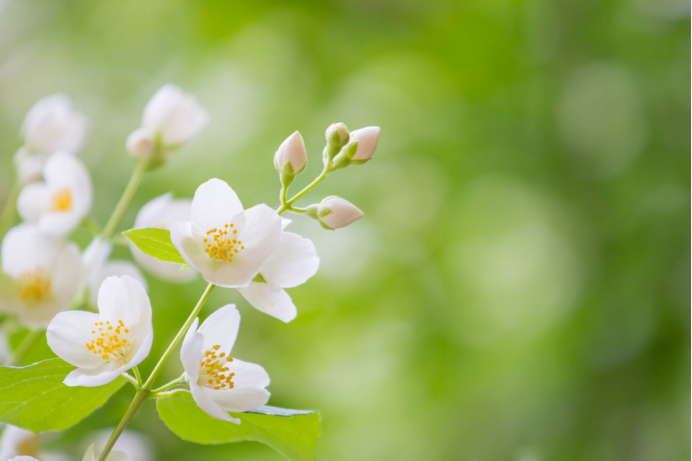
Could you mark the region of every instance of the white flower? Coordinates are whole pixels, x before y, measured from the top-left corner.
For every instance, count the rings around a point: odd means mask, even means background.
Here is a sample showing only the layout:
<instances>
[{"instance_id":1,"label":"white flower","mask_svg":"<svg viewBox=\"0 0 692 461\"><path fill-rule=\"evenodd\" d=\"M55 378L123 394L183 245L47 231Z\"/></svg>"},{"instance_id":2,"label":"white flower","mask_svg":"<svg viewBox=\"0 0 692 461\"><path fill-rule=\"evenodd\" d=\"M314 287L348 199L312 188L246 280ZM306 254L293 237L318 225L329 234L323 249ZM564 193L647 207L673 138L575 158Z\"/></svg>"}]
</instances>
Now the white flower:
<instances>
[{"instance_id":1,"label":"white flower","mask_svg":"<svg viewBox=\"0 0 692 461\"><path fill-rule=\"evenodd\" d=\"M210 315L198 330L198 318L196 318L185 336L181 350L181 358L194 400L203 411L215 418L240 424L240 420L230 416L227 412L242 412L254 410L266 404L271 394L266 389L270 381L268 374L261 366L232 358L230 354L238 332L241 317L234 305L227 305Z\"/></svg>"},{"instance_id":2,"label":"white flower","mask_svg":"<svg viewBox=\"0 0 692 461\"><path fill-rule=\"evenodd\" d=\"M156 134L153 130L146 128L139 128L132 132L128 137L126 143L127 150L133 158L142 160L150 157L154 153L155 147L155 140Z\"/></svg>"},{"instance_id":3,"label":"white flower","mask_svg":"<svg viewBox=\"0 0 692 461\"><path fill-rule=\"evenodd\" d=\"M24 187L19 196L17 204L19 213L24 220L38 224L42 231L50 235L59 236L65 235L75 228L87 214L91 207L93 195L91 180L87 169L77 157L67 153L56 153L47 160L44 168L43 175L45 182L28 184Z\"/></svg>"},{"instance_id":4,"label":"white flower","mask_svg":"<svg viewBox=\"0 0 692 461\"><path fill-rule=\"evenodd\" d=\"M274 163L277 170L283 174L294 175L301 172L305 169L308 159L304 141L298 130L284 140L275 154Z\"/></svg>"},{"instance_id":5,"label":"white flower","mask_svg":"<svg viewBox=\"0 0 692 461\"><path fill-rule=\"evenodd\" d=\"M27 147L21 147L15 155L14 160L17 170L18 179L21 184L25 184L32 181L36 181L41 179L45 163L50 156L46 154L32 154Z\"/></svg>"},{"instance_id":6,"label":"white flower","mask_svg":"<svg viewBox=\"0 0 692 461\"><path fill-rule=\"evenodd\" d=\"M131 459L124 451L112 450L106 458L106 461L132 461ZM98 457L93 444L91 444L86 451L81 461L97 461Z\"/></svg>"},{"instance_id":7,"label":"white flower","mask_svg":"<svg viewBox=\"0 0 692 461\"><path fill-rule=\"evenodd\" d=\"M104 280L112 276L127 276L131 277L140 283L146 290L147 284L138 267L129 261L108 261L113 245L110 241L102 241L96 237L84 252L83 259L84 268L88 268L86 280L89 294L89 299L92 306L96 306L98 293L99 288Z\"/></svg>"},{"instance_id":8,"label":"white flower","mask_svg":"<svg viewBox=\"0 0 692 461\"><path fill-rule=\"evenodd\" d=\"M0 460L4 460L27 461L31 460L38 461L36 457L43 461L68 461L68 458L64 455L52 453L46 453L40 450L39 435L32 432L15 426L7 425L2 434L2 439L0 443Z\"/></svg>"},{"instance_id":9,"label":"white flower","mask_svg":"<svg viewBox=\"0 0 692 461\"><path fill-rule=\"evenodd\" d=\"M196 136L208 123L209 117L207 113L199 104L195 97L182 91L178 86L167 84L158 90L150 100L144 110L142 121L142 127L150 130L157 134L165 147L174 147L186 143Z\"/></svg>"},{"instance_id":10,"label":"white flower","mask_svg":"<svg viewBox=\"0 0 692 461\"><path fill-rule=\"evenodd\" d=\"M88 129L88 121L84 115L75 111L68 96L61 94L55 94L41 99L30 109L25 118L21 129L21 133L27 147L34 153L50 155L57 151L67 151L75 154L81 149Z\"/></svg>"},{"instance_id":11,"label":"white flower","mask_svg":"<svg viewBox=\"0 0 692 461\"><path fill-rule=\"evenodd\" d=\"M255 308L285 322L289 322L297 316L297 310L290 297L284 289L294 287L304 283L317 272L319 261L315 247L312 241L299 235L282 231L278 246L262 266L259 274L247 287L237 288L243 297Z\"/></svg>"},{"instance_id":12,"label":"white flower","mask_svg":"<svg viewBox=\"0 0 692 461\"><path fill-rule=\"evenodd\" d=\"M321 224L329 229L336 229L345 227L356 221L364 216L363 212L354 205L346 200L335 196L330 196L322 200L318 206L317 216Z\"/></svg>"},{"instance_id":13,"label":"white flower","mask_svg":"<svg viewBox=\"0 0 692 461\"><path fill-rule=\"evenodd\" d=\"M143 206L137 215L134 226L135 229L148 228L157 228L169 230L174 223L180 221L189 221L191 217L191 200L185 199L173 199L172 194L168 193L151 200ZM139 264L152 273L164 279L174 281L187 281L193 279L198 272L189 269L181 270L184 265L159 260L151 256L147 255L130 242L130 248L133 256Z\"/></svg>"},{"instance_id":14,"label":"white flower","mask_svg":"<svg viewBox=\"0 0 692 461\"><path fill-rule=\"evenodd\" d=\"M358 142L357 149L351 160L367 160L372 157L376 149L379 140L380 132L380 127L368 127L356 130L350 133L350 142Z\"/></svg>"},{"instance_id":15,"label":"white flower","mask_svg":"<svg viewBox=\"0 0 692 461\"><path fill-rule=\"evenodd\" d=\"M281 219L275 211L264 204L256 206L244 211L240 200L227 183L218 179L212 179L198 187L193 200L191 221L177 222L171 228L171 239L188 265L200 272L205 280L216 285L234 288L248 285L259 272L262 264L271 254L277 246L281 231Z\"/></svg>"},{"instance_id":16,"label":"white flower","mask_svg":"<svg viewBox=\"0 0 692 461\"><path fill-rule=\"evenodd\" d=\"M151 305L144 287L132 277L108 277L100 287L98 294L98 314L84 311L70 311L60 313L51 321L47 331L48 344L55 354L67 362L78 367L65 378L64 383L69 386L99 386L109 383L125 371L139 364L149 353L153 338Z\"/></svg>"},{"instance_id":17,"label":"white flower","mask_svg":"<svg viewBox=\"0 0 692 461\"><path fill-rule=\"evenodd\" d=\"M33 327L44 328L56 314L67 307L70 299L78 289L82 275L82 267L79 249L73 244L65 243L44 234L37 226L25 223L11 229L2 242L2 270L5 275L3 287L9 290L0 304L0 308L5 312L17 314L21 323Z\"/></svg>"},{"instance_id":18,"label":"white flower","mask_svg":"<svg viewBox=\"0 0 692 461\"><path fill-rule=\"evenodd\" d=\"M152 461L154 458L150 444L147 439L140 432L127 429L123 431L113 447L113 449L126 453L132 461ZM95 454L100 454L113 431L113 428L99 430L96 434L91 434L94 441Z\"/></svg>"}]
</instances>

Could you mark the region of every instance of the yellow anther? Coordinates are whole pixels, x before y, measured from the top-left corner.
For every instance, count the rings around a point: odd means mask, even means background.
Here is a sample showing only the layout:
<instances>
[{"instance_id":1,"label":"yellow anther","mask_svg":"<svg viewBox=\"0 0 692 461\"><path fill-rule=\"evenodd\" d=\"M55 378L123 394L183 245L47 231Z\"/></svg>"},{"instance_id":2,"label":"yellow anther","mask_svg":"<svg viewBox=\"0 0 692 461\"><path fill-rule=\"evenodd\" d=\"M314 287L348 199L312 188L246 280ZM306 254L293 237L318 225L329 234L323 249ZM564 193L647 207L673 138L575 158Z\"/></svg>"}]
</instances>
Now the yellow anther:
<instances>
[{"instance_id":1,"label":"yellow anther","mask_svg":"<svg viewBox=\"0 0 692 461\"><path fill-rule=\"evenodd\" d=\"M19 298L22 302L29 303L39 302L45 298L51 291L51 281L47 277L42 268L38 268L34 270L22 272L17 278L17 289Z\"/></svg>"},{"instance_id":2,"label":"yellow anther","mask_svg":"<svg viewBox=\"0 0 692 461\"><path fill-rule=\"evenodd\" d=\"M72 193L70 189L66 188L59 191L52 195L51 199L51 203L48 210L51 212L66 212L72 210L73 206L73 202Z\"/></svg>"}]
</instances>

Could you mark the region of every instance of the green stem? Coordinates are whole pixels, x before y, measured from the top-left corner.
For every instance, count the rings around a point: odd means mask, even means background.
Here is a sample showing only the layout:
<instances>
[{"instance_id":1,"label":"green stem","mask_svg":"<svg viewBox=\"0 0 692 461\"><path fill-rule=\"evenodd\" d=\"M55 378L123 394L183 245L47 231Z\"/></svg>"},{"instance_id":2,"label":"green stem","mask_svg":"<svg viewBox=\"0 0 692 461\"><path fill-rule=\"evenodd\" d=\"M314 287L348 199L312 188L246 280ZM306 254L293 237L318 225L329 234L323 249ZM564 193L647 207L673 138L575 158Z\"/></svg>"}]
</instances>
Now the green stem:
<instances>
[{"instance_id":1,"label":"green stem","mask_svg":"<svg viewBox=\"0 0 692 461\"><path fill-rule=\"evenodd\" d=\"M133 173L127 186L100 236L102 240L107 240L112 237L123 218L125 213L137 190L145 173L148 166L148 161L140 161L137 165Z\"/></svg>"},{"instance_id":2,"label":"green stem","mask_svg":"<svg viewBox=\"0 0 692 461\"><path fill-rule=\"evenodd\" d=\"M138 384L137 380L130 375L126 372L124 372L120 375L124 378L129 382L137 389L141 388L140 387L140 384Z\"/></svg>"},{"instance_id":3,"label":"green stem","mask_svg":"<svg viewBox=\"0 0 692 461\"><path fill-rule=\"evenodd\" d=\"M19 364L22 358L31 347L40 334L40 330L30 330L25 336L12 355L6 363L6 366L14 366Z\"/></svg>"},{"instance_id":4,"label":"green stem","mask_svg":"<svg viewBox=\"0 0 692 461\"><path fill-rule=\"evenodd\" d=\"M15 179L11 187L6 201L1 214L0 215L0 239L7 232L14 222L16 214L16 206L18 197L21 190L21 185L18 179Z\"/></svg>"},{"instance_id":5,"label":"green stem","mask_svg":"<svg viewBox=\"0 0 692 461\"><path fill-rule=\"evenodd\" d=\"M325 179L327 175L331 170L330 163L326 165L320 175L307 186L299 192L288 201L282 201L282 205L277 209L277 214L282 214L284 211L291 210L291 205L300 198L316 186Z\"/></svg>"},{"instance_id":6,"label":"green stem","mask_svg":"<svg viewBox=\"0 0 692 461\"><path fill-rule=\"evenodd\" d=\"M135 376L138 387L141 387L143 383L140 372L139 371L137 366L133 367L133 371Z\"/></svg>"},{"instance_id":7,"label":"green stem","mask_svg":"<svg viewBox=\"0 0 692 461\"><path fill-rule=\"evenodd\" d=\"M98 461L105 461L108 455L112 449L118 438L125 428L144 400L152 393L151 389L155 380L162 369L165 363L185 334L199 313L215 286L210 282L206 289L188 318L166 350L143 386L137 392L130 406L120 422L111 435L108 442L99 456Z\"/></svg>"},{"instance_id":8,"label":"green stem","mask_svg":"<svg viewBox=\"0 0 692 461\"><path fill-rule=\"evenodd\" d=\"M185 375L183 375L178 378L156 389L152 390L152 393L156 394L165 391L185 382L186 380Z\"/></svg>"}]
</instances>

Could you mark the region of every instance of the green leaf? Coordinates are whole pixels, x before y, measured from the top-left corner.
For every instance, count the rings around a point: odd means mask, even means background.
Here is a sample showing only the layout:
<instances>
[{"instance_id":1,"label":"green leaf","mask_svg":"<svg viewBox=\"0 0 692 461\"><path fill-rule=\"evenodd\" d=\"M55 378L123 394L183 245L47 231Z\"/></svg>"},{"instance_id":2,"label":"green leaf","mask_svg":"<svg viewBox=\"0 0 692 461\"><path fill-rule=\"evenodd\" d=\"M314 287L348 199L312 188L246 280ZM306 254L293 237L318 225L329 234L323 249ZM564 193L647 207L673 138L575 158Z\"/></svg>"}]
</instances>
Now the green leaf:
<instances>
[{"instance_id":1,"label":"green leaf","mask_svg":"<svg viewBox=\"0 0 692 461\"><path fill-rule=\"evenodd\" d=\"M160 417L173 432L184 440L202 444L218 444L245 441L254 441L266 444L292 461L316 460L318 439L320 435L320 419L318 413L311 411L292 410L266 406L252 412L242 413L229 413L234 417L242 420L240 425L216 419L208 415L197 406L188 391L177 391L171 397L157 399L157 409Z\"/></svg>"},{"instance_id":2,"label":"green leaf","mask_svg":"<svg viewBox=\"0 0 692 461\"><path fill-rule=\"evenodd\" d=\"M173 244L170 237L170 231L164 229L154 228L146 228L142 229L134 229L123 232L124 235L141 250L146 254L160 260L174 263L185 264L185 262L177 249Z\"/></svg>"},{"instance_id":3,"label":"green leaf","mask_svg":"<svg viewBox=\"0 0 692 461\"><path fill-rule=\"evenodd\" d=\"M122 387L126 381L121 376L107 385L96 387L68 387L62 383L65 378L75 367L55 357L26 367L0 367L0 421L36 432L64 430L74 425L106 403L109 397Z\"/></svg>"}]
</instances>

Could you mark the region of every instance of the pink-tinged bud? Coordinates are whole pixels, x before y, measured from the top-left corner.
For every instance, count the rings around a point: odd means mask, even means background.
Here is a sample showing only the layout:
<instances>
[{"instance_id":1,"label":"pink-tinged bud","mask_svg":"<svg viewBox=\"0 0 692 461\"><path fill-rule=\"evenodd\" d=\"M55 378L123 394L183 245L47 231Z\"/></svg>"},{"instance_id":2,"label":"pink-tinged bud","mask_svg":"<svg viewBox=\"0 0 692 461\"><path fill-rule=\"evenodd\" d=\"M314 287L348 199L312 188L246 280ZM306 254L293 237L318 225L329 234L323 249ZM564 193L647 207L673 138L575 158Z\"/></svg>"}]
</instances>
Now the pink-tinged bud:
<instances>
[{"instance_id":1,"label":"pink-tinged bud","mask_svg":"<svg viewBox=\"0 0 692 461\"><path fill-rule=\"evenodd\" d=\"M363 217L364 213L354 205L345 199L335 196L330 196L322 200L318 207L317 218L323 226L329 229L336 229L345 227Z\"/></svg>"},{"instance_id":2,"label":"pink-tinged bud","mask_svg":"<svg viewBox=\"0 0 692 461\"><path fill-rule=\"evenodd\" d=\"M282 174L291 176L302 172L305 168L308 160L304 140L297 130L285 140L280 146L275 155L274 161L276 169Z\"/></svg>"},{"instance_id":3,"label":"pink-tinged bud","mask_svg":"<svg viewBox=\"0 0 692 461\"><path fill-rule=\"evenodd\" d=\"M351 132L350 137L351 142L358 142L357 148L355 153L351 158L351 160L358 160L362 161L369 160L373 155L376 149L379 140L380 132L380 127L367 127Z\"/></svg>"}]
</instances>

